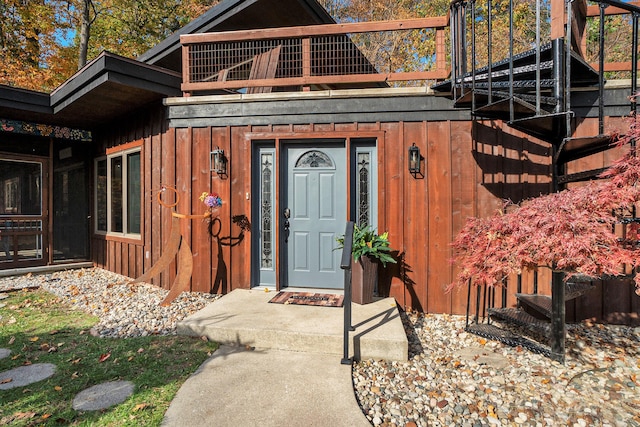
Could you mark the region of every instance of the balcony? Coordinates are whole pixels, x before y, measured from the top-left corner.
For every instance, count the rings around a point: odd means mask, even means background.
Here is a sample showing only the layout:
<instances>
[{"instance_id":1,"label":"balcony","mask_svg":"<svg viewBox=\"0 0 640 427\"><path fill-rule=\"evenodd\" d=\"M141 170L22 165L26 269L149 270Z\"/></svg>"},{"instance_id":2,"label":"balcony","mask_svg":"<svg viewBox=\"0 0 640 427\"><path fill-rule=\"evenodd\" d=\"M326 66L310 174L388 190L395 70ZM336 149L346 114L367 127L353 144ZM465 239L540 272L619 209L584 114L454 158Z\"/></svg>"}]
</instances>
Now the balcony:
<instances>
[{"instance_id":1,"label":"balcony","mask_svg":"<svg viewBox=\"0 0 640 427\"><path fill-rule=\"evenodd\" d=\"M222 93L257 93L291 91L303 91L344 88L383 87L390 85L408 85L412 82L434 82L449 77L445 43L449 17L442 17L376 22L364 22L182 35L183 82L181 87L184 95Z\"/></svg>"}]
</instances>

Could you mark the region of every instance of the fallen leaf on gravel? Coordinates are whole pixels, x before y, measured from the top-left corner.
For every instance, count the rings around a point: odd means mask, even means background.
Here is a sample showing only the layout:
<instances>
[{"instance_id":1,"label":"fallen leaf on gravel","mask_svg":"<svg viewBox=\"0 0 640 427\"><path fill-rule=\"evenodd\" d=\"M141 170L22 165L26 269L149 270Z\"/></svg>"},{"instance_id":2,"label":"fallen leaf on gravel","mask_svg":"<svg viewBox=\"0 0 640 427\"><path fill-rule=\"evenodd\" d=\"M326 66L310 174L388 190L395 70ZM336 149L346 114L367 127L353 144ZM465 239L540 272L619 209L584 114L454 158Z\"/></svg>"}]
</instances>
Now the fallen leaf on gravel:
<instances>
[{"instance_id":1,"label":"fallen leaf on gravel","mask_svg":"<svg viewBox=\"0 0 640 427\"><path fill-rule=\"evenodd\" d=\"M102 354L99 358L99 363L101 363L105 361L110 358L111 354L112 353L104 353L106 354Z\"/></svg>"},{"instance_id":2,"label":"fallen leaf on gravel","mask_svg":"<svg viewBox=\"0 0 640 427\"><path fill-rule=\"evenodd\" d=\"M481 345L485 345L487 342L487 340L483 338L482 338L478 340Z\"/></svg>"},{"instance_id":3,"label":"fallen leaf on gravel","mask_svg":"<svg viewBox=\"0 0 640 427\"><path fill-rule=\"evenodd\" d=\"M11 378L7 378L2 380L1 379L0 384L6 384L11 382L14 380Z\"/></svg>"},{"instance_id":4,"label":"fallen leaf on gravel","mask_svg":"<svg viewBox=\"0 0 640 427\"><path fill-rule=\"evenodd\" d=\"M488 408L488 416L496 417L495 411L495 407L493 405L489 405Z\"/></svg>"}]
</instances>

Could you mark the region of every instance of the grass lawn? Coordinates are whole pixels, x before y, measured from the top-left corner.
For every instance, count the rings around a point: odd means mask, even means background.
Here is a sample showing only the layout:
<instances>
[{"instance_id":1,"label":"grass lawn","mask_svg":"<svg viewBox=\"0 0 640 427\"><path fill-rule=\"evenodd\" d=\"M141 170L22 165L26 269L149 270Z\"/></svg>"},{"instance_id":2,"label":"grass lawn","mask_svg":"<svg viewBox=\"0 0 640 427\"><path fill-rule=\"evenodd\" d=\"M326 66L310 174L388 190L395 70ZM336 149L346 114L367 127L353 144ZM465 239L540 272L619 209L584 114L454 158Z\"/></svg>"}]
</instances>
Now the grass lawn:
<instances>
[{"instance_id":1,"label":"grass lawn","mask_svg":"<svg viewBox=\"0 0 640 427\"><path fill-rule=\"evenodd\" d=\"M0 359L0 372L33 363L52 363L57 367L54 375L46 380L22 387L0 391L0 425L25 426L37 425L118 426L159 425L172 399L181 385L216 348L215 344L194 338L175 336L157 336L121 339L98 338L91 335L88 330L97 322L97 318L71 308L44 290L9 292L9 298L0 301L0 330L0 348L11 349L10 357ZM114 380L128 380L135 384L134 394L123 403L101 411L77 412L72 407L72 401L77 393L93 385Z\"/></svg>"}]
</instances>

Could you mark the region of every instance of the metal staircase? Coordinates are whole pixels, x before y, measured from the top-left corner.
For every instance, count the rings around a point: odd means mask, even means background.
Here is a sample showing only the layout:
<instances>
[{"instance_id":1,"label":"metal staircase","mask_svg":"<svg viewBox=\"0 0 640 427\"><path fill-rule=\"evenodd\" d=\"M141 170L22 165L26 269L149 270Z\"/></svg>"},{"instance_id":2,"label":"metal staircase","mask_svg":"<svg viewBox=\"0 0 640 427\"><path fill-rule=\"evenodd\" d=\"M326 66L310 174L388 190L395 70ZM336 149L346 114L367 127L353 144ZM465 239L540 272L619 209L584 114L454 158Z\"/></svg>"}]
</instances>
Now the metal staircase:
<instances>
[{"instance_id":1,"label":"metal staircase","mask_svg":"<svg viewBox=\"0 0 640 427\"><path fill-rule=\"evenodd\" d=\"M612 0L599 0L599 59L598 70L591 66L582 55L587 13L586 0L536 0L535 23L535 40L531 41L532 49L519 52L514 51L514 0L483 0L480 8L478 0L453 0L450 11L452 79L433 85L434 91L450 96L456 108L468 108L476 120L501 120L511 127L549 143L552 148L552 177L554 190L558 191L570 183L595 179L604 169L583 170L567 174L569 162L611 149L616 136L604 133L605 11L610 5L631 14L632 41L631 95L636 95L638 20L640 9L633 4ZM516 293L517 308L505 306L506 295L502 295L502 306L494 307L496 289L477 289L474 321L467 321L467 328L470 332L515 346L521 346L564 362L565 302L578 297L592 288L589 282L564 281L562 273L553 273L551 296ZM590 87L598 91L599 134L585 137L575 136L576 118L571 106L572 89ZM506 40L493 40L492 14L509 12L509 44L507 58L493 62L493 46ZM488 65L479 66L477 36L482 37ZM551 24L551 40L543 44L541 34L544 19ZM546 18L541 17L545 4L551 8ZM635 99L631 104L631 112L635 113ZM467 306L471 307L471 287ZM481 22L485 25L482 31L477 30ZM526 337L524 332L532 334L534 339ZM494 2L507 7L495 7Z\"/></svg>"}]
</instances>

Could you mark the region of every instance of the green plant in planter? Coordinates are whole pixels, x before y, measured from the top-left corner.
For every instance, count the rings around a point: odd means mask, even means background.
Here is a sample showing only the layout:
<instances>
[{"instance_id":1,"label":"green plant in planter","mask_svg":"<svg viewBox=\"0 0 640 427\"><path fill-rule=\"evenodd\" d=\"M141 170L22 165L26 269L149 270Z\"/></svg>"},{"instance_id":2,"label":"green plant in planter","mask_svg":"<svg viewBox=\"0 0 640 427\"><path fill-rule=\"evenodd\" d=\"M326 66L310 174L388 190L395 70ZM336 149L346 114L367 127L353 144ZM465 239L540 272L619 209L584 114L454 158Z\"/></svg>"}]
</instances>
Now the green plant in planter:
<instances>
[{"instance_id":1,"label":"green plant in planter","mask_svg":"<svg viewBox=\"0 0 640 427\"><path fill-rule=\"evenodd\" d=\"M356 225L354 227L352 255L356 263L361 257L366 256L379 260L385 267L387 263L397 263L390 253L393 250L390 246L388 238L388 232L378 235L375 230L369 226L361 228ZM344 235L336 239L339 245L338 249L344 248Z\"/></svg>"}]
</instances>

